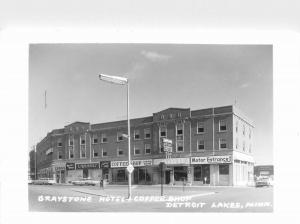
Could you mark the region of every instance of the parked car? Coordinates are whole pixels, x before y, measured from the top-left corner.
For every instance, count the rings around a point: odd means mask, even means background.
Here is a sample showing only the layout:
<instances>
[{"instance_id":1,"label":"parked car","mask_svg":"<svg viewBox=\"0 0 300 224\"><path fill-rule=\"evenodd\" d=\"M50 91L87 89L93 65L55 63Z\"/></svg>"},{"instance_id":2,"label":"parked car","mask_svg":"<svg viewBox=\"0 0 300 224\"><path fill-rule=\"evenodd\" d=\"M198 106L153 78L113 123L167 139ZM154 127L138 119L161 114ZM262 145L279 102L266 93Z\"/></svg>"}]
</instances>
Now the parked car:
<instances>
[{"instance_id":1,"label":"parked car","mask_svg":"<svg viewBox=\"0 0 300 224\"><path fill-rule=\"evenodd\" d=\"M271 181L269 177L261 176L262 177L258 177L255 183L256 187L271 186Z\"/></svg>"},{"instance_id":2,"label":"parked car","mask_svg":"<svg viewBox=\"0 0 300 224\"><path fill-rule=\"evenodd\" d=\"M99 181L91 179L92 178L83 178L76 180L70 182L74 185L85 186L83 185L88 186L96 186L94 185L99 184Z\"/></svg>"},{"instance_id":3,"label":"parked car","mask_svg":"<svg viewBox=\"0 0 300 224\"><path fill-rule=\"evenodd\" d=\"M38 185L51 185L55 183L55 180L54 179L46 178L39 178L41 179L33 180L32 179L31 184Z\"/></svg>"}]
</instances>

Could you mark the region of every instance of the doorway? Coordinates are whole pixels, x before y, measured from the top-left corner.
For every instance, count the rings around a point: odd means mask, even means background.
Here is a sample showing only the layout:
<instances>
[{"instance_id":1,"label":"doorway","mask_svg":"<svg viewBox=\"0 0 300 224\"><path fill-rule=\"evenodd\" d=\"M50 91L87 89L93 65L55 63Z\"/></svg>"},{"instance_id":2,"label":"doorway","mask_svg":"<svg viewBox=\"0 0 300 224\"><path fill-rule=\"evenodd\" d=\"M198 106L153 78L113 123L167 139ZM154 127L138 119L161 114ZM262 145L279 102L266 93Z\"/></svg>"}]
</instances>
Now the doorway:
<instances>
[{"instance_id":1,"label":"doorway","mask_svg":"<svg viewBox=\"0 0 300 224\"><path fill-rule=\"evenodd\" d=\"M171 171L170 170L166 170L165 173L165 184L170 184L170 175Z\"/></svg>"},{"instance_id":2,"label":"doorway","mask_svg":"<svg viewBox=\"0 0 300 224\"><path fill-rule=\"evenodd\" d=\"M83 169L83 178L88 178L88 169Z\"/></svg>"}]
</instances>

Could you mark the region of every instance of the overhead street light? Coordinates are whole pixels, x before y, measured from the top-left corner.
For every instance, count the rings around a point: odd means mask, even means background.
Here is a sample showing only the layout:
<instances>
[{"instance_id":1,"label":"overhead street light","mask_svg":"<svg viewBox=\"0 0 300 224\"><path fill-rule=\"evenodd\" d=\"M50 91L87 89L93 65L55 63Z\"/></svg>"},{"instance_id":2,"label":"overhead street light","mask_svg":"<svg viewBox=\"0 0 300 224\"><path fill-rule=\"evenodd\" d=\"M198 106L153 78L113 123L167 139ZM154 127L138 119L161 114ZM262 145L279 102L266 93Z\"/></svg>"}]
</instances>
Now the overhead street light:
<instances>
[{"instance_id":1,"label":"overhead street light","mask_svg":"<svg viewBox=\"0 0 300 224\"><path fill-rule=\"evenodd\" d=\"M128 139L128 166L132 165L131 164L131 160L130 145L130 127L129 108L129 82L128 78L123 77L100 74L99 77L100 80L103 81L115 84L124 85L128 84L127 85L127 117L128 129L128 133L126 136ZM129 173L128 178L128 199L131 199L131 172L127 172Z\"/></svg>"}]
</instances>

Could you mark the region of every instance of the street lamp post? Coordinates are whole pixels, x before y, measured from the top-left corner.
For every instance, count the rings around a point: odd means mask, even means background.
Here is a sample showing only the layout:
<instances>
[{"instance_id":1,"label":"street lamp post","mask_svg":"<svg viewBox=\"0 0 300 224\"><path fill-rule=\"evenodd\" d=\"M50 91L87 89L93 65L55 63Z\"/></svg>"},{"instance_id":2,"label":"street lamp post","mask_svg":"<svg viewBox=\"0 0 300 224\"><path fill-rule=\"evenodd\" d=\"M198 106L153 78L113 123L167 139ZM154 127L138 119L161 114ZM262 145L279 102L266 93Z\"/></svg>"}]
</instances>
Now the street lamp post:
<instances>
[{"instance_id":1,"label":"street lamp post","mask_svg":"<svg viewBox=\"0 0 300 224\"><path fill-rule=\"evenodd\" d=\"M131 163L131 159L130 142L130 122L129 103L129 80L126 78L117 76L113 76L101 74L100 73L99 78L100 80L112 83L114 84L125 85L127 84L127 115L128 133L127 137L128 139L128 165L132 164ZM131 172L128 172L128 199L131 199Z\"/></svg>"}]
</instances>

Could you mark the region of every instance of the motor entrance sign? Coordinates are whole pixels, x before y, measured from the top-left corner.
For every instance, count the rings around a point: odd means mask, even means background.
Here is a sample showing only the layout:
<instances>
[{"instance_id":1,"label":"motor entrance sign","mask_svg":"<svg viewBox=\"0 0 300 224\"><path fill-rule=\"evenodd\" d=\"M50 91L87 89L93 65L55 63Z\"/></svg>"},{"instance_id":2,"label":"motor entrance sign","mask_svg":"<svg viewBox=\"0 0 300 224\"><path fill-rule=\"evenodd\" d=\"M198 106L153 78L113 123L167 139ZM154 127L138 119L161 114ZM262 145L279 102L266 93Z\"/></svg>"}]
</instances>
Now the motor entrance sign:
<instances>
[{"instance_id":1,"label":"motor entrance sign","mask_svg":"<svg viewBox=\"0 0 300 224\"><path fill-rule=\"evenodd\" d=\"M172 152L172 140L164 138L162 140L162 147L164 152Z\"/></svg>"}]
</instances>

